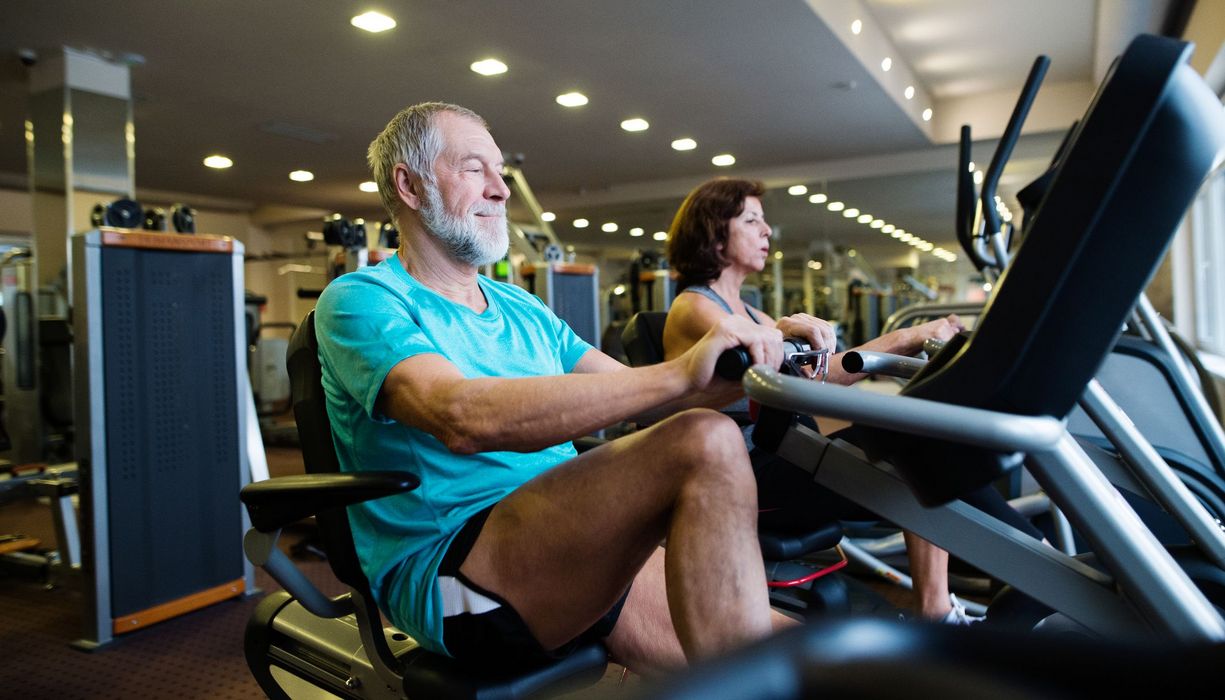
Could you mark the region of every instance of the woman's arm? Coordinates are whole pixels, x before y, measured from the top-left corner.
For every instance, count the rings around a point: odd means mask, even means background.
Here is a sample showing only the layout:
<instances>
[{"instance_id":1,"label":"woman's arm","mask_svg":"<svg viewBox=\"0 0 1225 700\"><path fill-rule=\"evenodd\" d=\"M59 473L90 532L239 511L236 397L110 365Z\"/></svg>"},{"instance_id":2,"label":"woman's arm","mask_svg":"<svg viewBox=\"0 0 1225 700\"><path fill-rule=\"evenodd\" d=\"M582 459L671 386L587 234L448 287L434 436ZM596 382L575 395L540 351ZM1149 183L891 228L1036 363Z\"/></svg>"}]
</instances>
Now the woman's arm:
<instances>
[{"instance_id":1,"label":"woman's arm","mask_svg":"<svg viewBox=\"0 0 1225 700\"><path fill-rule=\"evenodd\" d=\"M965 328L954 313L947 317L916 326L896 330L869 341L853 349L911 356L918 353L927 339L932 338L947 340ZM845 385L849 385L869 375L862 373L849 373L843 370L841 361L842 353L831 357L828 381Z\"/></svg>"}]
</instances>

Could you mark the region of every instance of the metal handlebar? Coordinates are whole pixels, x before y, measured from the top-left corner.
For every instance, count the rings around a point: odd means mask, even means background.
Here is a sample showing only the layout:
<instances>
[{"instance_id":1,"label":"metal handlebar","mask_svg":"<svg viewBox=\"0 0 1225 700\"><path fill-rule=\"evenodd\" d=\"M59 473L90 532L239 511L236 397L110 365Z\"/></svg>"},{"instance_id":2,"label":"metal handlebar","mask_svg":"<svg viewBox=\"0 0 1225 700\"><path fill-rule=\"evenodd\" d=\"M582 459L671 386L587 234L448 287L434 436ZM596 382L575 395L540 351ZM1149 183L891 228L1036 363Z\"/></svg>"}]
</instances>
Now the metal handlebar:
<instances>
[{"instance_id":1,"label":"metal handlebar","mask_svg":"<svg viewBox=\"0 0 1225 700\"><path fill-rule=\"evenodd\" d=\"M784 359L782 367L789 373L798 376L802 374L800 367L811 367L814 375L823 378L828 374L829 353L826 349L813 350L807 342L796 338L788 338L783 340L783 351ZM742 346L725 350L717 360L715 371L719 377L737 382L754 363L747 349Z\"/></svg>"}]
</instances>

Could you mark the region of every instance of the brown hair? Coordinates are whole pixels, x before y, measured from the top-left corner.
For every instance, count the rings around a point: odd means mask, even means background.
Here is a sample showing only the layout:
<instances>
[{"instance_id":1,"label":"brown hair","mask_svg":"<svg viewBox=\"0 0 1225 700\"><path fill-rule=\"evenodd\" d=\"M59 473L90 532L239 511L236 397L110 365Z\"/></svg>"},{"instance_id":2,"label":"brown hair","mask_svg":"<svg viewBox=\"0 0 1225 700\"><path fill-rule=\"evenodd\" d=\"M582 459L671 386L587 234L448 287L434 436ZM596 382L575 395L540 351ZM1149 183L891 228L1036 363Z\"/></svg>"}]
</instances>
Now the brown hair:
<instances>
[{"instance_id":1,"label":"brown hair","mask_svg":"<svg viewBox=\"0 0 1225 700\"><path fill-rule=\"evenodd\" d=\"M678 290L696 284L706 284L716 279L727 264L724 254L729 236L729 220L742 213L747 197L762 197L766 191L762 183L755 181L721 178L702 183L688 195L680 207L668 232L667 253L670 267L678 273Z\"/></svg>"}]
</instances>

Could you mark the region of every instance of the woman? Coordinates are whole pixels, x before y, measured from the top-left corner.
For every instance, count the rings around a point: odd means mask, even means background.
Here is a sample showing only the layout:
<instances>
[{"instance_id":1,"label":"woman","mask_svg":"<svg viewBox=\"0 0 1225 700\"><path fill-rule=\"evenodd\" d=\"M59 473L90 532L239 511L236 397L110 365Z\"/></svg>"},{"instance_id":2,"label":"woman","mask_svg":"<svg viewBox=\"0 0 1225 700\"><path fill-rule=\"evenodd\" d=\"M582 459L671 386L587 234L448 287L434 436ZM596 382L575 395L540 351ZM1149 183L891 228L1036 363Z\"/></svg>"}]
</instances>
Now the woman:
<instances>
[{"instance_id":1,"label":"woman","mask_svg":"<svg viewBox=\"0 0 1225 700\"><path fill-rule=\"evenodd\" d=\"M787 337L804 338L814 347L835 351L835 333L829 323L804 313L775 319L741 301L739 291L747 275L763 270L769 253L770 230L760 203L765 188L758 182L719 178L702 184L689 194L676 215L669 232L668 249L669 265L679 274L678 293L668 314L664 333L665 359L679 356L729 313L777 327ZM872 516L854 504L814 483L810 475L782 460L753 448L747 428L745 433L757 475L762 524L773 529L801 529L829 518L862 519ZM905 533L920 616L953 624L968 624L972 619L948 589L947 553L912 533ZM865 343L857 349L908 355L918 353L927 338L947 340L963 328L955 315L922 325L895 331ZM1012 510L994 490L986 488L965 500L1040 539L1041 534ZM868 375L844 372L839 355L832 356L826 381L849 385ZM724 409L739 419L747 415L747 399Z\"/></svg>"}]
</instances>

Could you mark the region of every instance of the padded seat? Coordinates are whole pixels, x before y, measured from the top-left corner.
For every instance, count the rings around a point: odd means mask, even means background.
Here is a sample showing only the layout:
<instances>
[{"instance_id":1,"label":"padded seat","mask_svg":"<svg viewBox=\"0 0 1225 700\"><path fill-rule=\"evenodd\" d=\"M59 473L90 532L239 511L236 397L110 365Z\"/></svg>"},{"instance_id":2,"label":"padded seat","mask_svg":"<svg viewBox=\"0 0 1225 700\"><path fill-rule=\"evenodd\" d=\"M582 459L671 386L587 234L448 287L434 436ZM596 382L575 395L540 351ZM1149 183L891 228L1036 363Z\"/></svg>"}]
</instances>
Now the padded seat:
<instances>
[{"instance_id":1,"label":"padded seat","mask_svg":"<svg viewBox=\"0 0 1225 700\"><path fill-rule=\"evenodd\" d=\"M832 521L808 532L794 533L759 531L758 537L763 557L769 560L786 560L795 559L811 553L833 548L840 542L844 534L840 523Z\"/></svg>"}]
</instances>

